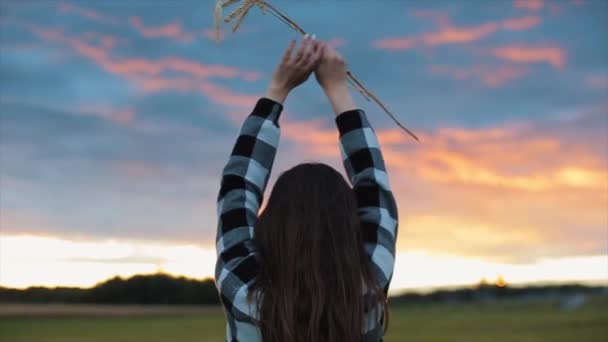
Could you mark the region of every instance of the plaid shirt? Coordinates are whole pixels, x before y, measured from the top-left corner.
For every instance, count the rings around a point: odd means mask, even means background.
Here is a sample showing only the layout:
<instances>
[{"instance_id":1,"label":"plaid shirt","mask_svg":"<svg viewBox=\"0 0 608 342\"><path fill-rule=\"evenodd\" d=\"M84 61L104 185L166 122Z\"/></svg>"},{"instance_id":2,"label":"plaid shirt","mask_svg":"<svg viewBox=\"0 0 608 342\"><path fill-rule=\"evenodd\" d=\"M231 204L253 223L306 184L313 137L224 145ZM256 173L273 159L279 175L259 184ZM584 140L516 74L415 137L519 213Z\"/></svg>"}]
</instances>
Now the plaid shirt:
<instances>
[{"instance_id":1,"label":"plaid shirt","mask_svg":"<svg viewBox=\"0 0 608 342\"><path fill-rule=\"evenodd\" d=\"M216 245L218 255L215 273L216 284L227 316L227 341L236 342L261 341L261 334L255 324L257 314L255 304L247 301L248 292L260 268L255 256L254 227L279 143L280 129L278 120L284 106L267 98L261 98L244 123L229 160L223 171L222 181L218 199L218 227ZM336 122L340 136L340 145L344 166L355 191L358 203L358 213L363 231L365 249L370 258L373 270L381 287L387 293L394 267L395 245L397 230L397 208L389 186L385 167L377 138L362 110L351 110L336 116ZM381 325L374 320L378 309L366 311L363 323L363 341L381 341L383 333Z\"/></svg>"}]
</instances>

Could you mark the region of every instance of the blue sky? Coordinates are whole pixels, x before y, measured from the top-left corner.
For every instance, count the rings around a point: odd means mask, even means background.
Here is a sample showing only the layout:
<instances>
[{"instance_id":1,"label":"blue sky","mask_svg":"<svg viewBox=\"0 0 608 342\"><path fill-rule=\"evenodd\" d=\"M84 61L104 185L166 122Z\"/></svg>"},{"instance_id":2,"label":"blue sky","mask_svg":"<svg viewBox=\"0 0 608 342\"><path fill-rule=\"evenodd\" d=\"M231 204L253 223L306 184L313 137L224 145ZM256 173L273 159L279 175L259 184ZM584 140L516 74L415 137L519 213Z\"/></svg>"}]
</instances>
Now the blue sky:
<instances>
[{"instance_id":1,"label":"blue sky","mask_svg":"<svg viewBox=\"0 0 608 342\"><path fill-rule=\"evenodd\" d=\"M399 251L443 258L532 267L542 260L597 257L606 254L607 186L608 4L604 1L391 1L276 1L272 2L310 32L332 43L346 57L350 69L423 141L416 143L397 129L375 104L356 98L378 131L401 212ZM219 44L212 40L212 1L70 1L2 2L0 26L0 143L1 227L4 238L44 238L83 243L161 244L212 249L216 222L215 203L221 171L242 121L266 87L281 52L297 34L271 16L252 10L237 33L230 34L231 25L223 26L224 38ZM281 171L304 160L317 160L341 168L330 106L313 79L293 92L286 103L281 146L271 183ZM21 286L59 281L39 278L24 280L7 270L0 283ZM521 281L579 278L571 268L558 277L522 277ZM15 269L24 256L4 254L5 269ZM587 277L608 279L608 268L590 270ZM143 257L126 253L113 261L127 263ZM56 260L42 248L34 260ZM430 277L427 286L448 283L447 279ZM95 259L95 255L77 255L70 262ZM33 248L33 239L19 242L23 248ZM416 274L405 261L396 266ZM132 266L126 274L149 269ZM470 276L493 276L484 270Z\"/></svg>"}]
</instances>

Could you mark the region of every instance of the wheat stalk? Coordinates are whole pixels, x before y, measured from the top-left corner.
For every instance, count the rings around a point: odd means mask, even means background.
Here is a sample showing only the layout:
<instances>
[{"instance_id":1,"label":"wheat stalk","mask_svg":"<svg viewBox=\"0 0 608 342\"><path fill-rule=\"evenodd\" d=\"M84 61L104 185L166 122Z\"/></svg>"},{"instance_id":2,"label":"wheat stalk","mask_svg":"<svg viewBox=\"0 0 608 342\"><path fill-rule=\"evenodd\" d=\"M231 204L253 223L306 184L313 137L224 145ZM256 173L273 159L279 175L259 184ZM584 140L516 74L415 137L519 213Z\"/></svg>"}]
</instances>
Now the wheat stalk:
<instances>
[{"instance_id":1,"label":"wheat stalk","mask_svg":"<svg viewBox=\"0 0 608 342\"><path fill-rule=\"evenodd\" d=\"M216 36L218 42L221 38L220 22L222 21L229 22L238 17L235 25L231 32L236 32L249 11L254 5L258 6L264 15L267 11L285 23L293 29L301 34L307 34L297 23L281 12L265 0L246 0L237 8L227 16L223 18L223 8L240 2L242 0L218 0L214 10L214 16ZM419 140L417 136L403 125L373 93L366 88L352 72L347 71L347 79L348 85L356 90L368 101L372 100L378 104L389 116L397 125L416 140Z\"/></svg>"},{"instance_id":2,"label":"wheat stalk","mask_svg":"<svg viewBox=\"0 0 608 342\"><path fill-rule=\"evenodd\" d=\"M235 25L232 30L233 33L237 31L245 17L249 10L256 4L256 0L246 0L243 5L239 8L240 10L241 15L238 19Z\"/></svg>"}]
</instances>

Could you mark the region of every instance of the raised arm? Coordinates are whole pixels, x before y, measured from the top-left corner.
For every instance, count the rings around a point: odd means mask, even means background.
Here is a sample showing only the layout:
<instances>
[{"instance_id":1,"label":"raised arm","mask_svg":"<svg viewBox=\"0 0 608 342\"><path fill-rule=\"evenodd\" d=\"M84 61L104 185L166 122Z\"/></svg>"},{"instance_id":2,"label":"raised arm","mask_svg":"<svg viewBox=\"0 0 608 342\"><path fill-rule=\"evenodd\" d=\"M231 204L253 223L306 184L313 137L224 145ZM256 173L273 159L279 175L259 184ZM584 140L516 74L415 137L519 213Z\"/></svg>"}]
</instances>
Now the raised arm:
<instances>
[{"instance_id":1,"label":"raised arm","mask_svg":"<svg viewBox=\"0 0 608 342\"><path fill-rule=\"evenodd\" d=\"M396 204L388 182L386 169L378 140L363 111L356 107L346 86L346 64L341 56L333 49L327 48L323 59L316 72L317 79L324 90L337 116L335 120L340 134L340 145L343 162L346 172L353 186L358 202L358 214L360 218L365 248L374 268L380 286L387 292L393 274L395 255L395 247L398 225L398 216Z\"/></svg>"},{"instance_id":2,"label":"raised arm","mask_svg":"<svg viewBox=\"0 0 608 342\"><path fill-rule=\"evenodd\" d=\"M340 135L340 144L343 163L356 195L358 203L358 214L360 218L366 252L375 268L376 275L380 286L387 291L393 273L395 258L395 247L398 225L398 214L396 204L388 182L386 169L378 140L363 111L358 109L341 112L336 118L336 122Z\"/></svg>"},{"instance_id":3,"label":"raised arm","mask_svg":"<svg viewBox=\"0 0 608 342\"><path fill-rule=\"evenodd\" d=\"M220 293L222 301L228 312L237 317L246 317L249 310L245 303L247 287L257 274L258 266L255 255L255 246L253 242L253 229L257 220L257 214L262 202L263 194L270 174L279 140L280 132L278 120L283 108L281 104L268 98L262 98L257 103L251 114L245 120L228 162L223 170L221 185L218 197L218 225L216 245L218 255L215 273L216 284Z\"/></svg>"},{"instance_id":4,"label":"raised arm","mask_svg":"<svg viewBox=\"0 0 608 342\"><path fill-rule=\"evenodd\" d=\"M220 189L217 200L218 225L216 241L217 257L215 273L216 284L222 301L230 320L252 322L251 309L247 302L248 289L257 275L259 267L256 257L256 248L253 240L255 223L272 167L278 146L280 133L279 118L283 108L282 104L289 92L308 78L322 54L321 46L307 37L300 46L295 56L291 57L295 41L291 42L273 75L265 97L260 99L251 113L244 122L227 164L223 170ZM236 324L229 324L229 335L236 336Z\"/></svg>"}]
</instances>

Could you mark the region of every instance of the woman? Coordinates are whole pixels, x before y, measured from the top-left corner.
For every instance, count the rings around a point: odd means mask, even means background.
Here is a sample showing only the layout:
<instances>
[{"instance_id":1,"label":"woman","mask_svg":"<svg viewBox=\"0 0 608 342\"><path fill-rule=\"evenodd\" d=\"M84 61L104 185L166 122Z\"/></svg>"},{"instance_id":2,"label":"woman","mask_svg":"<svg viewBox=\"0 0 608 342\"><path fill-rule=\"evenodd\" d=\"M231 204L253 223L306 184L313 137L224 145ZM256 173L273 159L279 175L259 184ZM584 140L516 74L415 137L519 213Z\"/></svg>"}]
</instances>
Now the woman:
<instances>
[{"instance_id":1,"label":"woman","mask_svg":"<svg viewBox=\"0 0 608 342\"><path fill-rule=\"evenodd\" d=\"M397 209L389 186L385 167L377 139L362 110L356 108L346 86L346 63L336 50L306 35L296 53L292 57L295 41L291 42L274 73L265 97L261 98L244 123L223 174L218 200L218 216L216 283L227 317L227 340L245 342L254 341L277 342L381 341L387 324L386 297L393 270L397 229ZM349 186L339 172L324 164L308 163L296 166L280 175L275 184L265 210L257 216L272 167L280 134L279 118L286 98L291 90L306 81L313 71L335 111L344 166L353 186Z\"/></svg>"}]
</instances>

